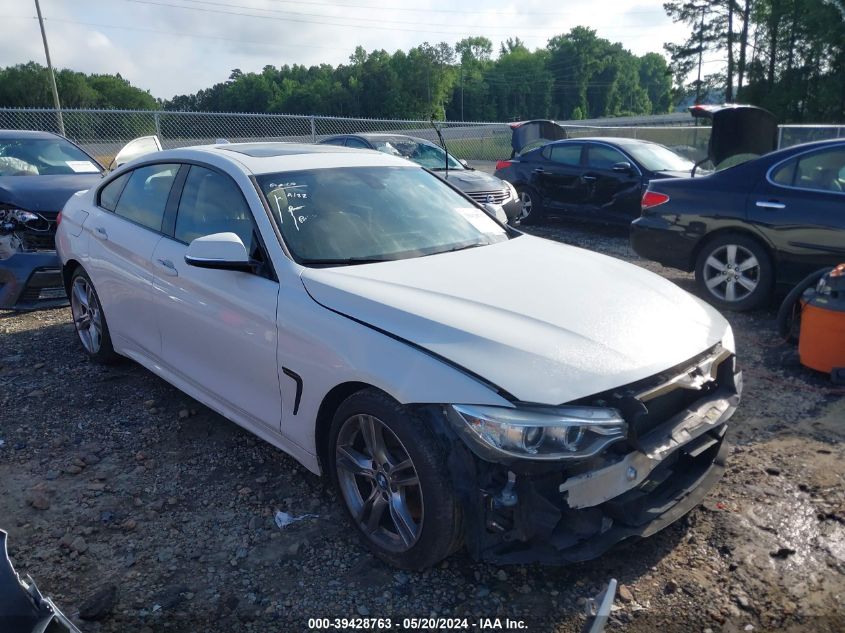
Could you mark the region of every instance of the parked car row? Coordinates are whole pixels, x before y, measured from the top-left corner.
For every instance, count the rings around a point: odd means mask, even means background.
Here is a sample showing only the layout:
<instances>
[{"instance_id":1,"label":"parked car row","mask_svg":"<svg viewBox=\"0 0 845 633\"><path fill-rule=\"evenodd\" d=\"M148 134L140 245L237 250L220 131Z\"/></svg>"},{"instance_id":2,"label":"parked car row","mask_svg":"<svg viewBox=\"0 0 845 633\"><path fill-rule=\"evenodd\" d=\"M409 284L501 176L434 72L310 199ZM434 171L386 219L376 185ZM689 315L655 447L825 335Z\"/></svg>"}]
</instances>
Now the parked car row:
<instances>
[{"instance_id":1,"label":"parked car row","mask_svg":"<svg viewBox=\"0 0 845 633\"><path fill-rule=\"evenodd\" d=\"M635 214L634 245L644 254L656 236L662 246L652 253L675 265L702 262L705 289L728 307L753 305L781 271L751 233L734 236L740 224L765 225L748 207L776 212L806 209L806 193L824 196L820 212L835 216L843 195L842 142L819 143L778 153L696 178L675 177L695 164L657 145L621 139L558 139L545 144L524 126L516 135L539 146L515 155L499 170L528 180L503 186L491 177L450 180L468 169L432 143L395 135L338 137L322 144L230 143L147 153L103 176L95 161L97 180L70 197L54 223L60 273L82 349L92 360L105 363L127 356L214 410L287 452L310 470L330 477L356 531L377 556L400 567L428 567L464 545L475 558L499 562L571 562L593 558L622 540L648 536L677 520L699 503L724 470L726 425L740 400L742 385L731 328L715 309L655 274L604 256L525 235L501 220L472 193L533 188L540 202L524 218L535 221L548 209L605 221L630 221ZM813 233L772 229L786 248L818 247ZM52 168L9 154L8 165L45 175ZM590 276L560 276L557 270L590 269ZM353 137L380 151L357 151ZM558 195L576 195L555 207L549 200ZM735 218L724 210L731 204L742 205ZM832 230L828 250L842 247ZM560 150L571 164L554 160Z\"/></svg>"},{"instance_id":2,"label":"parked car row","mask_svg":"<svg viewBox=\"0 0 845 633\"><path fill-rule=\"evenodd\" d=\"M631 226L631 245L641 256L694 274L702 296L721 309L748 310L769 302L777 286L791 286L815 270L845 261L845 140L821 141L776 151L777 123L768 111L748 106L693 106L692 115L713 120L707 155L698 164L660 145L640 140L617 138L568 138L552 121L533 121L513 126L513 157L498 162L496 176L513 183L523 203L522 222L537 223L550 215Z\"/></svg>"}]
</instances>

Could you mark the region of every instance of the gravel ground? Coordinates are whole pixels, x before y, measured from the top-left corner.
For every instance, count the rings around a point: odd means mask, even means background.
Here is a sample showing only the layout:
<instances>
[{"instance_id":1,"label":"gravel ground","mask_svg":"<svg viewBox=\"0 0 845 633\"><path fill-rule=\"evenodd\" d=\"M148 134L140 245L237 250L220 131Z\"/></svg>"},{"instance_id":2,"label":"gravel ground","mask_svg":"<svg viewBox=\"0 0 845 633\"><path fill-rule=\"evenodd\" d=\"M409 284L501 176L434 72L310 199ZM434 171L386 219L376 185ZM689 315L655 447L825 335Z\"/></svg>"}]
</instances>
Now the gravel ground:
<instances>
[{"instance_id":1,"label":"gravel ground","mask_svg":"<svg viewBox=\"0 0 845 633\"><path fill-rule=\"evenodd\" d=\"M524 619L532 631L580 631L584 602L615 576L622 585L608 631L845 631L845 491L844 392L798 364L793 348L776 340L773 311L731 316L747 384L745 398L731 425L732 454L726 476L699 509L655 537L615 549L597 561L564 568L521 566L503 568L475 563L460 552L436 568L420 573L399 572L378 562L359 545L331 488L285 455L187 397L141 367L129 362L106 368L90 364L81 353L66 309L23 314L0 313L0 526L10 532L10 553L18 571L30 574L85 631L303 631L312 617L392 617L396 629L404 616L468 616L471 626L481 618ZM692 291L691 276L637 259L621 231L553 223L530 232L599 251L642 265ZM273 522L278 510L309 517L281 530Z\"/></svg>"}]
</instances>

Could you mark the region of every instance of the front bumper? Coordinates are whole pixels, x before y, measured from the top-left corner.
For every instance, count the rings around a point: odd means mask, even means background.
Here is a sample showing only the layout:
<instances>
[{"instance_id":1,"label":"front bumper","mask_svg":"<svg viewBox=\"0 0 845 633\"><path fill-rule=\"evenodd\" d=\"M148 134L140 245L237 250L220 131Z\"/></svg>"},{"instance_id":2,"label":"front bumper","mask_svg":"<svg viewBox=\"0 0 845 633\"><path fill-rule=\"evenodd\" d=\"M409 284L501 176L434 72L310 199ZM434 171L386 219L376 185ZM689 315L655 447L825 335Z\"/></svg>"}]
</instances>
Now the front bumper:
<instances>
[{"instance_id":1,"label":"front bumper","mask_svg":"<svg viewBox=\"0 0 845 633\"><path fill-rule=\"evenodd\" d=\"M568 564L596 558L621 541L650 536L676 521L698 505L723 474L728 447L725 441L726 423L737 407L742 389L742 377L732 357L719 368L718 387L642 435L629 437L628 447L620 447L614 454L602 456L601 463L592 462L578 466L521 461L498 465L471 456L457 457L458 449L452 451L449 464L464 505L467 547L475 559L502 564Z\"/></svg>"},{"instance_id":2,"label":"front bumper","mask_svg":"<svg viewBox=\"0 0 845 633\"><path fill-rule=\"evenodd\" d=\"M42 252L32 253L22 252L0 261L0 309L29 310L44 308L67 306L68 300L63 282L59 257L55 252Z\"/></svg>"}]
</instances>

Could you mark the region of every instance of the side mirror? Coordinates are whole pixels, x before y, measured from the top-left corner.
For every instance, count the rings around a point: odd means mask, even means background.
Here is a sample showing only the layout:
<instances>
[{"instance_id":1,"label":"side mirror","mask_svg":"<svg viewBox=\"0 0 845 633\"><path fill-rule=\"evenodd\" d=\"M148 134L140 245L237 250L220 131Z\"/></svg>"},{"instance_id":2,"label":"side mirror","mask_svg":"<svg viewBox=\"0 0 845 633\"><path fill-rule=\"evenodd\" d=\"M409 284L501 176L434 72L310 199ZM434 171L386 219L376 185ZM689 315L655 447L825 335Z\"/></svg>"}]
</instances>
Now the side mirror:
<instances>
[{"instance_id":1,"label":"side mirror","mask_svg":"<svg viewBox=\"0 0 845 633\"><path fill-rule=\"evenodd\" d=\"M621 162L617 163L612 166L612 171L616 172L625 173L629 173L633 172L633 167L630 162L624 161L626 162Z\"/></svg>"},{"instance_id":2,"label":"side mirror","mask_svg":"<svg viewBox=\"0 0 845 633\"><path fill-rule=\"evenodd\" d=\"M458 162L466 169L472 169L466 159L458 159Z\"/></svg>"},{"instance_id":3,"label":"side mirror","mask_svg":"<svg viewBox=\"0 0 845 633\"><path fill-rule=\"evenodd\" d=\"M195 239L189 244L185 256L185 262L189 265L202 268L229 270L248 272L252 272L254 264L251 260L241 239L235 233L226 232L208 235Z\"/></svg>"}]
</instances>

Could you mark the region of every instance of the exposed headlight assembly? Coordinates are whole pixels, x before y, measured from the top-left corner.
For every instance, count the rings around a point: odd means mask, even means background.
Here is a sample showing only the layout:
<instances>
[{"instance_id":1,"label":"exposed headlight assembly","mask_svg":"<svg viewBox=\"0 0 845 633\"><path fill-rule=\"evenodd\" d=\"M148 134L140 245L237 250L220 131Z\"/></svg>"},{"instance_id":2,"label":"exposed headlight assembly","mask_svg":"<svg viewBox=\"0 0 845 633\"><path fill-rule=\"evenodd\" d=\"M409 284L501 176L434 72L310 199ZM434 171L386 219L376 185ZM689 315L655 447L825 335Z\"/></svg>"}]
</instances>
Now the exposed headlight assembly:
<instances>
[{"instance_id":1,"label":"exposed headlight assembly","mask_svg":"<svg viewBox=\"0 0 845 633\"><path fill-rule=\"evenodd\" d=\"M456 415L454 420L459 430L479 456L495 459L505 457L538 460L570 460L587 458L596 455L609 445L627 437L627 424L619 411L609 408L571 406L548 408L544 407L512 408L472 405L451 405Z\"/></svg>"},{"instance_id":2,"label":"exposed headlight assembly","mask_svg":"<svg viewBox=\"0 0 845 633\"><path fill-rule=\"evenodd\" d=\"M4 231L9 232L20 226L35 231L48 231L50 228L50 223L42 216L38 214L6 205L0 205L0 222Z\"/></svg>"},{"instance_id":3,"label":"exposed headlight assembly","mask_svg":"<svg viewBox=\"0 0 845 633\"><path fill-rule=\"evenodd\" d=\"M511 183L507 181L503 181L506 185L509 191L510 195L509 194L509 199L514 200L518 198L518 195L514 187Z\"/></svg>"}]
</instances>

